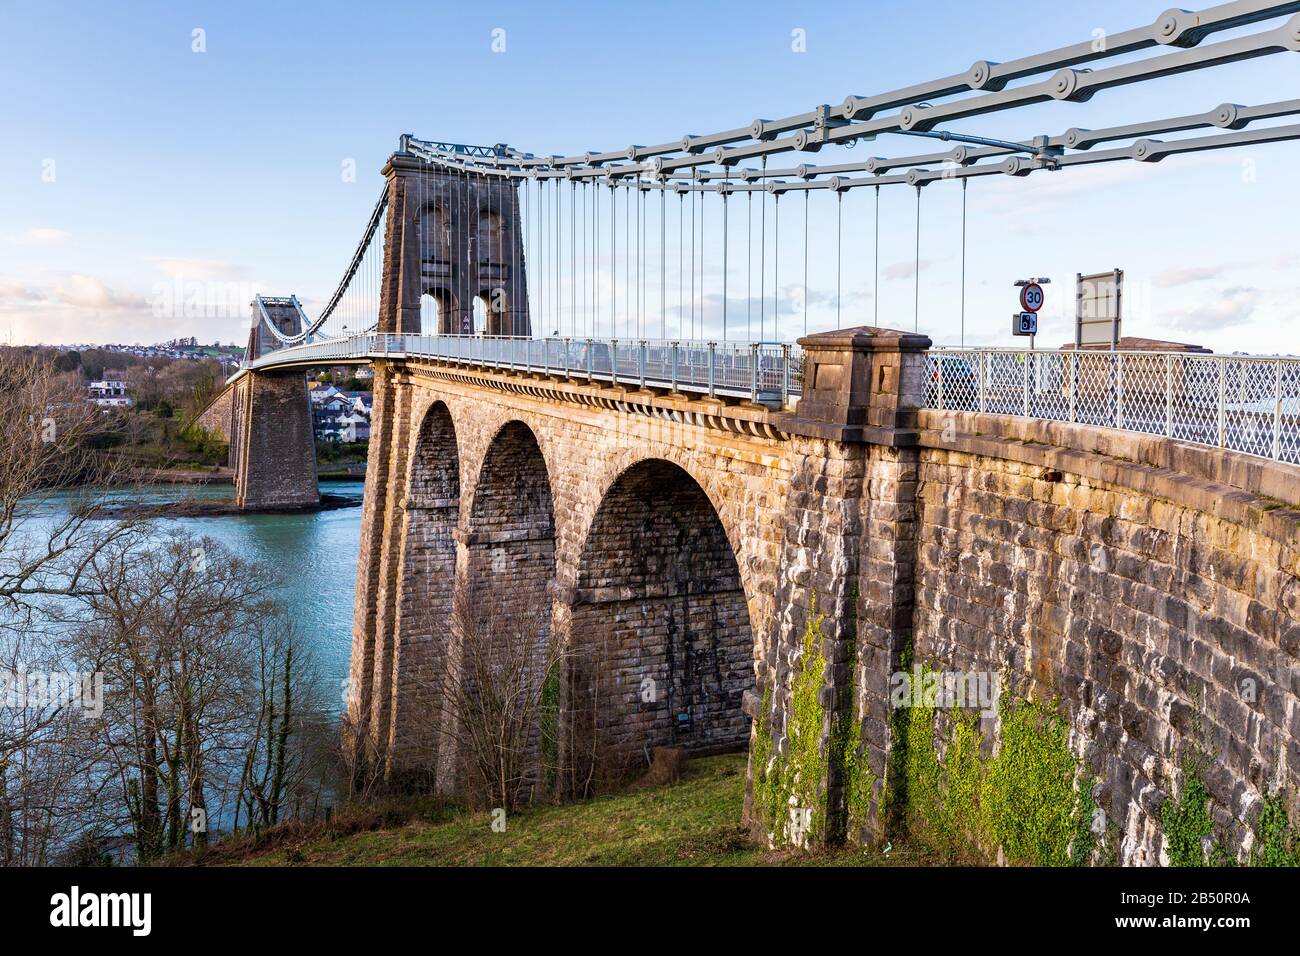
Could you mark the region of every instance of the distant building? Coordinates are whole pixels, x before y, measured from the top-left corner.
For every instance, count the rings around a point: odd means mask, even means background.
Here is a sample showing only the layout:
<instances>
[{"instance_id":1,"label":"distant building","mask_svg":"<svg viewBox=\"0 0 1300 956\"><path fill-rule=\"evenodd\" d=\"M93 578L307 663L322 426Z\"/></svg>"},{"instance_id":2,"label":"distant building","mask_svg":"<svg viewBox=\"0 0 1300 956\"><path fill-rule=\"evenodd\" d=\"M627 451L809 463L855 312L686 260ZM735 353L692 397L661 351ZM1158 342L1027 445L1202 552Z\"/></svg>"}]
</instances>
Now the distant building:
<instances>
[{"instance_id":1,"label":"distant building","mask_svg":"<svg viewBox=\"0 0 1300 956\"><path fill-rule=\"evenodd\" d=\"M346 442L367 441L369 437L372 395L368 392L343 392L331 384L309 382L309 398L312 409L314 434L317 441L335 441Z\"/></svg>"},{"instance_id":2,"label":"distant building","mask_svg":"<svg viewBox=\"0 0 1300 956\"><path fill-rule=\"evenodd\" d=\"M107 379L90 382L88 386L88 393L91 399L98 405L102 407L129 407L134 403L126 394L126 384L123 380Z\"/></svg>"},{"instance_id":3,"label":"distant building","mask_svg":"<svg viewBox=\"0 0 1300 956\"><path fill-rule=\"evenodd\" d=\"M319 405L329 400L344 394L332 384L310 381L308 384L309 394L309 398L314 405Z\"/></svg>"},{"instance_id":4,"label":"distant building","mask_svg":"<svg viewBox=\"0 0 1300 956\"><path fill-rule=\"evenodd\" d=\"M342 419L339 440L343 442L353 442L368 441L370 434L370 424L367 418L359 414L354 413Z\"/></svg>"},{"instance_id":5,"label":"distant building","mask_svg":"<svg viewBox=\"0 0 1300 956\"><path fill-rule=\"evenodd\" d=\"M371 412L372 393L359 391L345 391L340 393L351 402L352 409L369 419Z\"/></svg>"}]
</instances>

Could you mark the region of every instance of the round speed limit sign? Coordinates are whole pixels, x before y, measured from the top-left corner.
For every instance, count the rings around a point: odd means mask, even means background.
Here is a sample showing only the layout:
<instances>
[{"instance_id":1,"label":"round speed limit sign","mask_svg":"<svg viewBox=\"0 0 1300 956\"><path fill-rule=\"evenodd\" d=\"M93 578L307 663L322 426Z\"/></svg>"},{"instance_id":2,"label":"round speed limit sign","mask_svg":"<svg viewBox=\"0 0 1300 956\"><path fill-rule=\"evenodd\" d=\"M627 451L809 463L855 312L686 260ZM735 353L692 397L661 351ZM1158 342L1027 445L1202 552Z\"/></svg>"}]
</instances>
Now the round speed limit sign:
<instances>
[{"instance_id":1,"label":"round speed limit sign","mask_svg":"<svg viewBox=\"0 0 1300 956\"><path fill-rule=\"evenodd\" d=\"M1030 283L1022 287L1020 299L1022 307L1026 312L1038 312L1044 303L1044 292L1042 286L1037 283Z\"/></svg>"}]
</instances>

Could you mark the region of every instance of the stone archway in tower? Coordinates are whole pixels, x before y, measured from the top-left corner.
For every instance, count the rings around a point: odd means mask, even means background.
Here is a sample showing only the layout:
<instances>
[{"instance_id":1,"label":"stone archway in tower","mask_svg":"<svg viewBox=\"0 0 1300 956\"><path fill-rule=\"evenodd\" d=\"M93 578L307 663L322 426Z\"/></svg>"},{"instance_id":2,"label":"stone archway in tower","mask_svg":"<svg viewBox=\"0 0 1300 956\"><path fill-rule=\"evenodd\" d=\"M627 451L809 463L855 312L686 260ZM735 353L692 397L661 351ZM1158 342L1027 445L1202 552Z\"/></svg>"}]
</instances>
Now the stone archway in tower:
<instances>
[{"instance_id":1,"label":"stone archway in tower","mask_svg":"<svg viewBox=\"0 0 1300 956\"><path fill-rule=\"evenodd\" d=\"M462 334L461 321L455 295L449 289L442 287L431 287L421 296L421 334L438 335Z\"/></svg>"}]
</instances>

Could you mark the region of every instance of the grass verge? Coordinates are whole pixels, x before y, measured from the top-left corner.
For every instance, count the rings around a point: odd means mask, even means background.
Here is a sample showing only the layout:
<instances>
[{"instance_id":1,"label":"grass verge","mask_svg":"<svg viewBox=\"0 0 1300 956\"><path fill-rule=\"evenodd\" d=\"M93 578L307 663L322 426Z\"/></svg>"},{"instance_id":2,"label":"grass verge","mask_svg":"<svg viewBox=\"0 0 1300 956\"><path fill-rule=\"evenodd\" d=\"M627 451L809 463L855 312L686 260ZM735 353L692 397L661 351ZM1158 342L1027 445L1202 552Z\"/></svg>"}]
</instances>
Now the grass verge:
<instances>
[{"instance_id":1,"label":"grass verge","mask_svg":"<svg viewBox=\"0 0 1300 956\"><path fill-rule=\"evenodd\" d=\"M522 809L507 818L505 832L493 832L490 813L441 807L429 801L414 800L349 811L327 824L281 827L259 837L227 842L208 852L205 864L269 866L654 866L863 865L923 865L936 862L929 853L914 847L869 848L849 847L815 851L788 850L772 851L751 842L741 822L745 777L745 755L726 755L688 761L679 782L651 789L634 790L582 802Z\"/></svg>"}]
</instances>

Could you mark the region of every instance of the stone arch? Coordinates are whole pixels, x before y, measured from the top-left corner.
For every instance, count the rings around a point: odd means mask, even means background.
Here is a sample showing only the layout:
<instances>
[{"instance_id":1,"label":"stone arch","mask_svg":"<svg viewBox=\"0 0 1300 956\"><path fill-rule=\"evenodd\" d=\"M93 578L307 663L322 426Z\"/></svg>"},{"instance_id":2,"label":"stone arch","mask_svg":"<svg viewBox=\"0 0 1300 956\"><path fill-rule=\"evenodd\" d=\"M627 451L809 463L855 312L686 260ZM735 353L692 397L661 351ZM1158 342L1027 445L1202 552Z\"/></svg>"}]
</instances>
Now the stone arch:
<instances>
[{"instance_id":1,"label":"stone arch","mask_svg":"<svg viewBox=\"0 0 1300 956\"><path fill-rule=\"evenodd\" d=\"M513 418L499 428L487 447L472 494L473 498L465 537L471 548L481 547L504 553L505 557L534 565L539 574L524 581L531 594L548 591L554 575L555 518L550 476L544 455L532 429L522 421ZM480 578L470 575L471 584L492 587L506 583L500 573L488 573ZM503 561L499 555L493 561L499 568Z\"/></svg>"},{"instance_id":2,"label":"stone arch","mask_svg":"<svg viewBox=\"0 0 1300 956\"><path fill-rule=\"evenodd\" d=\"M483 290L474 296L472 306L472 334L494 335L493 295L492 290Z\"/></svg>"},{"instance_id":3,"label":"stone arch","mask_svg":"<svg viewBox=\"0 0 1300 956\"><path fill-rule=\"evenodd\" d=\"M456 430L448 405L440 400L434 402L425 413L417 437L411 463L408 508L449 507L459 511L460 487L460 466Z\"/></svg>"},{"instance_id":4,"label":"stone arch","mask_svg":"<svg viewBox=\"0 0 1300 956\"><path fill-rule=\"evenodd\" d=\"M485 288L478 293L475 300L475 327L476 331L481 327L484 334L496 336L516 334L513 325L512 307L507 286L502 283L490 288Z\"/></svg>"},{"instance_id":5,"label":"stone arch","mask_svg":"<svg viewBox=\"0 0 1300 956\"><path fill-rule=\"evenodd\" d=\"M547 427L547 420L519 408L505 408L484 403L470 403L452 398L449 403L457 420L473 421L476 426L461 433L463 468L462 501L462 533L467 536L474 530L470 517L474 510L479 485L488 475L486 465L498 440L503 438L507 428L525 430L531 433L531 440L538 448L552 493L558 493L566 465L560 437ZM554 516L558 526L567 524L567 515L560 513Z\"/></svg>"},{"instance_id":6,"label":"stone arch","mask_svg":"<svg viewBox=\"0 0 1300 956\"><path fill-rule=\"evenodd\" d=\"M394 639L389 774L398 785L423 789L436 766L444 673L446 667L457 554L455 535L460 516L460 458L455 426L447 404L437 400L425 412L412 448L405 506L397 619Z\"/></svg>"},{"instance_id":7,"label":"stone arch","mask_svg":"<svg viewBox=\"0 0 1300 956\"><path fill-rule=\"evenodd\" d=\"M461 331L459 314L456 297L450 289L440 286L430 286L421 297L421 333L426 334L457 334Z\"/></svg>"},{"instance_id":8,"label":"stone arch","mask_svg":"<svg viewBox=\"0 0 1300 956\"><path fill-rule=\"evenodd\" d=\"M566 692L576 790L599 789L644 765L644 755L655 746L672 746L697 754L743 749L750 739L750 720L742 711L743 694L754 687L753 634L738 562L717 510L699 483L681 466L660 458L644 459L621 473L602 497L581 549L569 608L570 662Z\"/></svg>"},{"instance_id":9,"label":"stone arch","mask_svg":"<svg viewBox=\"0 0 1300 956\"><path fill-rule=\"evenodd\" d=\"M451 217L445 203L440 200L427 203L422 209L420 215L420 235L422 239L422 254L429 262L449 264L451 259Z\"/></svg>"},{"instance_id":10,"label":"stone arch","mask_svg":"<svg viewBox=\"0 0 1300 956\"><path fill-rule=\"evenodd\" d=\"M624 448L604 460L593 484L598 493L591 497L572 521L579 542L585 541L600 505L619 478L625 473L644 461L658 459L677 466L689 476L702 490L720 521L729 544L741 567L742 587L750 602L761 594L760 580L747 565L746 558L760 536L759 529L745 525L743 505L737 502L735 493L728 495L714 471L700 465L697 459L686 449L658 442L650 455L646 447L640 445Z\"/></svg>"},{"instance_id":11,"label":"stone arch","mask_svg":"<svg viewBox=\"0 0 1300 956\"><path fill-rule=\"evenodd\" d=\"M461 663L472 653L466 642L485 639L491 633L512 635L492 643L496 654L504 646L527 646L528 672L540 678L552 637L552 592L555 573L555 516L550 473L534 432L522 421L512 418L495 433L483 456L460 537L464 544L458 557L457 585L464 603L453 614L452 631ZM534 789L542 779L538 727L532 727L525 756L527 771L524 789ZM454 781L461 772L460 763L441 765L439 774Z\"/></svg>"},{"instance_id":12,"label":"stone arch","mask_svg":"<svg viewBox=\"0 0 1300 956\"><path fill-rule=\"evenodd\" d=\"M493 204L484 204L477 209L475 220L475 234L476 257L481 264L499 264L509 260L508 251L506 247L504 216Z\"/></svg>"}]
</instances>

